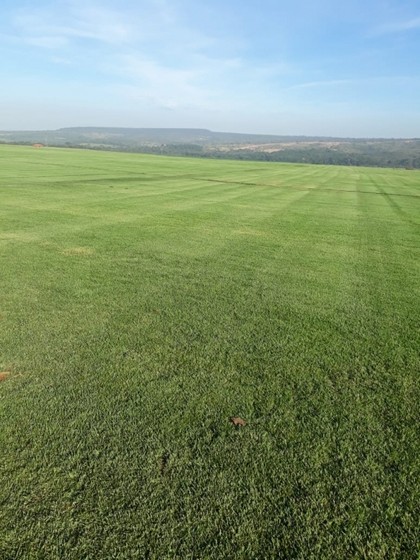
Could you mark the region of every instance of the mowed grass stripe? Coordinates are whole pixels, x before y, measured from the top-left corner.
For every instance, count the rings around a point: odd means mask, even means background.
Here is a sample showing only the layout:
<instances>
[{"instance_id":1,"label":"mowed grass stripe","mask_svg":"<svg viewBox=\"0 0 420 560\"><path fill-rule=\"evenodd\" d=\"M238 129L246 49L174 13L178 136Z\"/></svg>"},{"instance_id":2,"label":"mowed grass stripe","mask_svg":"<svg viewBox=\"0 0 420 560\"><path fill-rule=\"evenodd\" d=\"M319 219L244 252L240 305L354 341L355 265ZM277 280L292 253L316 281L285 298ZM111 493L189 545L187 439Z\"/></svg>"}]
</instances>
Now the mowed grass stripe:
<instances>
[{"instance_id":1,"label":"mowed grass stripe","mask_svg":"<svg viewBox=\"0 0 420 560\"><path fill-rule=\"evenodd\" d=\"M413 558L418 554L419 396L418 198L385 195L419 194L419 173L412 171L233 162L0 146L0 371L11 372L0 385L0 478L0 557L17 558ZM231 416L246 418L247 426L237 429L228 421Z\"/></svg>"}]
</instances>

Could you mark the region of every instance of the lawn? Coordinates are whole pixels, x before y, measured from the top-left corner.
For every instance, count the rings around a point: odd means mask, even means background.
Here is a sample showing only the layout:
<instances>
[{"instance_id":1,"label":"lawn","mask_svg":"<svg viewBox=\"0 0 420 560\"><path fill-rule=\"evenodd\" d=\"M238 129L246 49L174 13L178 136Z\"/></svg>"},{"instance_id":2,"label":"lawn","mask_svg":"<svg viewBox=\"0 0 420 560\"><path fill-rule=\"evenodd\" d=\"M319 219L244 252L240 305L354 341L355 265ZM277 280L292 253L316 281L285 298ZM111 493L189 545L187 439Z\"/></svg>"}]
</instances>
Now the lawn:
<instances>
[{"instance_id":1,"label":"lawn","mask_svg":"<svg viewBox=\"0 0 420 560\"><path fill-rule=\"evenodd\" d=\"M1 560L216 559L412 559L420 557L420 390L419 277L420 171L207 160L0 145L0 373L0 471L0 556ZM247 423L236 428L228 419L236 415Z\"/></svg>"}]
</instances>

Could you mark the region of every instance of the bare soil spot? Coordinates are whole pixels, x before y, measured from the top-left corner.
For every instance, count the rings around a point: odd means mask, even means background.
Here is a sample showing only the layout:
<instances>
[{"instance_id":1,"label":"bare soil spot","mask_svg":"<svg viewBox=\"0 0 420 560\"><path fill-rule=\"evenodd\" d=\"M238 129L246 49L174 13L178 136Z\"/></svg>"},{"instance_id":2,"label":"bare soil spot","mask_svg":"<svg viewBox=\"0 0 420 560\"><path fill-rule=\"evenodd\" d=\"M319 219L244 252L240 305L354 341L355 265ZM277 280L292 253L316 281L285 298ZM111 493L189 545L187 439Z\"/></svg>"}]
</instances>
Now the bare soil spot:
<instances>
[{"instance_id":1,"label":"bare soil spot","mask_svg":"<svg viewBox=\"0 0 420 560\"><path fill-rule=\"evenodd\" d=\"M169 452L164 452L160 459L159 466L160 473L162 476L165 475L166 470L168 465L170 456Z\"/></svg>"},{"instance_id":2,"label":"bare soil spot","mask_svg":"<svg viewBox=\"0 0 420 560\"><path fill-rule=\"evenodd\" d=\"M4 372L0 372L0 382L1 382L5 381L10 374L10 372L6 371L2 371Z\"/></svg>"},{"instance_id":3,"label":"bare soil spot","mask_svg":"<svg viewBox=\"0 0 420 560\"><path fill-rule=\"evenodd\" d=\"M240 417L230 417L230 422L236 427L242 427L246 425L246 421Z\"/></svg>"}]
</instances>

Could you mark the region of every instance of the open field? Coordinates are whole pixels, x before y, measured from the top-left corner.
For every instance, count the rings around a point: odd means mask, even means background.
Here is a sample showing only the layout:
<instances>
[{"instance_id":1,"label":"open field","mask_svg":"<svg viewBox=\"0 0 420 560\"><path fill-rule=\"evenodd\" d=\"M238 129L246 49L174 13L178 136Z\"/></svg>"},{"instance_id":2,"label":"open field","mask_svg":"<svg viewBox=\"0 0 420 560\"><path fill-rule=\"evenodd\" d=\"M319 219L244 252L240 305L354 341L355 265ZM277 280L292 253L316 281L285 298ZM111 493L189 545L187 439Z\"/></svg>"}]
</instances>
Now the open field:
<instances>
[{"instance_id":1,"label":"open field","mask_svg":"<svg viewBox=\"0 0 420 560\"><path fill-rule=\"evenodd\" d=\"M0 556L1 560L184 559L416 559L420 553L419 358L419 256L420 172L412 171L173 158L84 151L0 146L0 373L0 522ZM237 428L228 420L240 415L248 424Z\"/></svg>"}]
</instances>

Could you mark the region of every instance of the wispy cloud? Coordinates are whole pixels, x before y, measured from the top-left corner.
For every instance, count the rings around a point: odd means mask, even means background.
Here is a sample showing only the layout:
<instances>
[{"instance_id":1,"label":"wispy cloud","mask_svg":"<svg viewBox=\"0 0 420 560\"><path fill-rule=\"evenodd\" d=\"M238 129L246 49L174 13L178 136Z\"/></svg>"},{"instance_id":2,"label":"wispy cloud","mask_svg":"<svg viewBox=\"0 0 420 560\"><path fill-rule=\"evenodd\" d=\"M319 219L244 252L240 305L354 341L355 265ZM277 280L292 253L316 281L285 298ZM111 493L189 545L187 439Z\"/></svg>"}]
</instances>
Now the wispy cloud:
<instances>
[{"instance_id":1,"label":"wispy cloud","mask_svg":"<svg viewBox=\"0 0 420 560\"><path fill-rule=\"evenodd\" d=\"M334 80L323 80L307 82L292 85L286 88L288 90L306 89L325 88L335 87L345 85L349 85L354 83L354 80L350 79L338 79Z\"/></svg>"},{"instance_id":2,"label":"wispy cloud","mask_svg":"<svg viewBox=\"0 0 420 560\"><path fill-rule=\"evenodd\" d=\"M417 87L420 77L415 75L411 76L407 75L379 75L362 78L357 77L346 79L336 79L307 82L291 85L284 89L285 91L304 90L329 89L334 90L338 87L338 91L342 92L342 87L349 87L353 93L359 92L366 93L369 89L378 88L407 87Z\"/></svg>"},{"instance_id":3,"label":"wispy cloud","mask_svg":"<svg viewBox=\"0 0 420 560\"><path fill-rule=\"evenodd\" d=\"M245 71L241 59L213 59L202 56L192 57L189 61L178 67L170 66L138 53L120 56L117 60L115 71L120 77L121 83L119 88L122 93L129 98L156 107L162 107L168 109L189 108L211 110L224 107L232 102L229 93L229 82L235 75L239 80Z\"/></svg>"},{"instance_id":4,"label":"wispy cloud","mask_svg":"<svg viewBox=\"0 0 420 560\"><path fill-rule=\"evenodd\" d=\"M64 2L65 8L56 4L47 9L35 6L29 9L21 10L16 13L13 21L16 32L22 40L33 45L50 48L54 46L68 46L81 40L90 40L104 43L116 47L133 47L152 44L158 52L160 43L162 51L170 45L172 53L179 52L181 47L183 52L204 50L215 46L214 38L194 26L185 24L179 16L173 6L164 0L145 0L137 6L121 9L118 5L114 7L106 7L95 1L87 0L85 2L71 1Z\"/></svg>"},{"instance_id":5,"label":"wispy cloud","mask_svg":"<svg viewBox=\"0 0 420 560\"><path fill-rule=\"evenodd\" d=\"M32 46L55 50L63 48L67 46L68 42L67 38L62 35L52 35L47 34L43 35L26 35L24 39L27 44Z\"/></svg>"},{"instance_id":6,"label":"wispy cloud","mask_svg":"<svg viewBox=\"0 0 420 560\"><path fill-rule=\"evenodd\" d=\"M30 44L42 47L57 48L65 46L75 39L88 39L113 44L128 42L134 35L134 27L117 11L100 8L88 4L84 6L71 6L63 13L56 9L47 10L35 9L22 11L17 14L14 21L17 30L21 37Z\"/></svg>"},{"instance_id":7,"label":"wispy cloud","mask_svg":"<svg viewBox=\"0 0 420 560\"><path fill-rule=\"evenodd\" d=\"M55 64L59 65L63 65L67 66L72 64L72 63L71 59L53 55L55 56L51 56L50 60Z\"/></svg>"},{"instance_id":8,"label":"wispy cloud","mask_svg":"<svg viewBox=\"0 0 420 560\"><path fill-rule=\"evenodd\" d=\"M382 35L391 34L420 29L420 17L416 17L403 21L386 23L379 26L374 29L373 32L374 35Z\"/></svg>"},{"instance_id":9,"label":"wispy cloud","mask_svg":"<svg viewBox=\"0 0 420 560\"><path fill-rule=\"evenodd\" d=\"M124 84L120 86L122 92L133 100L153 105L171 109L189 105L194 101L201 99L201 91L196 84L199 74L192 69L177 68L170 68L152 59L137 55L124 55L119 60L119 67L118 72Z\"/></svg>"}]
</instances>

